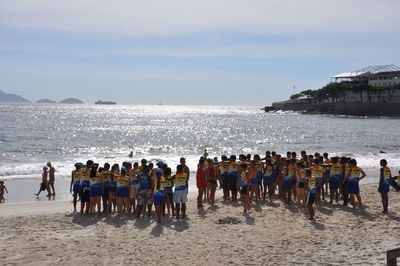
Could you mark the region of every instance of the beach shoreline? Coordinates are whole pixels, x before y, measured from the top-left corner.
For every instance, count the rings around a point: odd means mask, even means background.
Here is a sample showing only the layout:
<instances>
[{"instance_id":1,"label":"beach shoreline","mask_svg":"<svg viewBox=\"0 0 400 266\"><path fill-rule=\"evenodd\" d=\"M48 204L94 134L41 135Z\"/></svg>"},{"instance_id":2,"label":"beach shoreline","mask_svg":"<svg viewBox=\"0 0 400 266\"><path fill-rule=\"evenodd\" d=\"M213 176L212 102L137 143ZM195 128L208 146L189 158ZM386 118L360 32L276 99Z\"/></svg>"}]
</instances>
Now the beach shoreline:
<instances>
[{"instance_id":1,"label":"beach shoreline","mask_svg":"<svg viewBox=\"0 0 400 266\"><path fill-rule=\"evenodd\" d=\"M128 216L89 216L72 213L72 203L68 201L57 201L34 203L13 203L0 205L0 225L3 229L0 234L0 257L5 264L53 264L70 265L85 261L88 265L101 264L139 264L153 265L162 263L168 265L227 265L244 265L328 264L332 265L355 264L369 265L384 264L387 250L400 246L400 242L397 237L400 232L400 207L397 203L400 199L400 192L390 192L389 216L380 214L382 209L380 199L376 184L361 184L361 193L365 206L364 211L325 202L316 209L316 221L310 222L307 218L307 212L299 209L293 205L289 207L279 200L263 205L255 205L249 214L243 214L242 206L237 203L223 202L219 190L216 206L197 209L195 200L191 197L188 206L188 219L177 221L171 218L163 218L162 224L157 224L153 218L136 218ZM238 219L238 224L218 224L218 220L233 217Z\"/></svg>"}]
</instances>

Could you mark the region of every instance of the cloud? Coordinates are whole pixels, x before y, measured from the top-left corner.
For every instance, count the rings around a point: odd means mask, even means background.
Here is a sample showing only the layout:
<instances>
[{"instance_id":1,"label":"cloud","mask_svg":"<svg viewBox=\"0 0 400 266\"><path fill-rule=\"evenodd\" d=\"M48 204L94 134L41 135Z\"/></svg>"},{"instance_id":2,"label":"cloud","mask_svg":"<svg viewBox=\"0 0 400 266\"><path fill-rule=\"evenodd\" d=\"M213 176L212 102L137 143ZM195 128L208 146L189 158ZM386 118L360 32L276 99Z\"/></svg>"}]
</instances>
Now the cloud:
<instances>
[{"instance_id":1,"label":"cloud","mask_svg":"<svg viewBox=\"0 0 400 266\"><path fill-rule=\"evenodd\" d=\"M0 25L8 27L16 27L25 29L58 31L63 33L98 34L134 36L168 36L197 33L212 32L239 32L259 34L283 34L297 32L334 32L338 34L378 32L383 33L393 33L398 31L400 2L396 0L385 0L377 2L372 0L301 0L254 0L250 1L232 0L201 0L197 1L177 0L122 0L118 1L92 0L79 1L75 0L65 1L43 0L14 0L0 2Z\"/></svg>"}]
</instances>

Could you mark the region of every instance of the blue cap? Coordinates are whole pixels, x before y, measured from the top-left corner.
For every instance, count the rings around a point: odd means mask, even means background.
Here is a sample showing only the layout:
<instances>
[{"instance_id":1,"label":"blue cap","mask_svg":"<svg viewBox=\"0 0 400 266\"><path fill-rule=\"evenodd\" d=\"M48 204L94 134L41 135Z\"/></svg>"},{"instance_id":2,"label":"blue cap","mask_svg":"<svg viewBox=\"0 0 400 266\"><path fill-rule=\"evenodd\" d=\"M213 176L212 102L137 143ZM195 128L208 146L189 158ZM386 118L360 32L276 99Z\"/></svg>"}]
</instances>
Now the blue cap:
<instances>
[{"instance_id":1,"label":"blue cap","mask_svg":"<svg viewBox=\"0 0 400 266\"><path fill-rule=\"evenodd\" d=\"M157 162L156 165L161 166L165 165L165 163L161 160Z\"/></svg>"},{"instance_id":2,"label":"blue cap","mask_svg":"<svg viewBox=\"0 0 400 266\"><path fill-rule=\"evenodd\" d=\"M78 162L73 165L76 167L82 167L82 163Z\"/></svg>"},{"instance_id":3,"label":"blue cap","mask_svg":"<svg viewBox=\"0 0 400 266\"><path fill-rule=\"evenodd\" d=\"M157 168L156 171L157 174L162 174L163 172L164 171L160 168Z\"/></svg>"}]
</instances>

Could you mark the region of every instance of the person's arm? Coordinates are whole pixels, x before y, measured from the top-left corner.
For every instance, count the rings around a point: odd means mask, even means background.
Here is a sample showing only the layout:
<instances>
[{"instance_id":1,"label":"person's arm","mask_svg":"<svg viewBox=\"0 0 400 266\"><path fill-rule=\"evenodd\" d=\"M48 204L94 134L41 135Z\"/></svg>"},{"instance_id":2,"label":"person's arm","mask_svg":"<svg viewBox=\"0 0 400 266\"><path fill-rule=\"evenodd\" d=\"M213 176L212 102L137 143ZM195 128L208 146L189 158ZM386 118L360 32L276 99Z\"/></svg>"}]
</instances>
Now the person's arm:
<instances>
[{"instance_id":1,"label":"person's arm","mask_svg":"<svg viewBox=\"0 0 400 266\"><path fill-rule=\"evenodd\" d=\"M366 173L360 168L361 175L360 180L364 178L366 175Z\"/></svg>"},{"instance_id":2,"label":"person's arm","mask_svg":"<svg viewBox=\"0 0 400 266\"><path fill-rule=\"evenodd\" d=\"M4 189L6 192L7 194L8 192L8 191L5 185L4 184Z\"/></svg>"},{"instance_id":3,"label":"person's arm","mask_svg":"<svg viewBox=\"0 0 400 266\"><path fill-rule=\"evenodd\" d=\"M72 171L71 177L70 192L71 194L72 192L72 188L74 180L74 171Z\"/></svg>"},{"instance_id":4,"label":"person's arm","mask_svg":"<svg viewBox=\"0 0 400 266\"><path fill-rule=\"evenodd\" d=\"M104 178L103 179L104 175L104 172L102 172L100 176L101 190L103 195L104 191L104 183L103 185L104 180L103 182Z\"/></svg>"},{"instance_id":5,"label":"person's arm","mask_svg":"<svg viewBox=\"0 0 400 266\"><path fill-rule=\"evenodd\" d=\"M190 177L190 170L188 166L186 164L186 169L188 177L189 180Z\"/></svg>"}]
</instances>

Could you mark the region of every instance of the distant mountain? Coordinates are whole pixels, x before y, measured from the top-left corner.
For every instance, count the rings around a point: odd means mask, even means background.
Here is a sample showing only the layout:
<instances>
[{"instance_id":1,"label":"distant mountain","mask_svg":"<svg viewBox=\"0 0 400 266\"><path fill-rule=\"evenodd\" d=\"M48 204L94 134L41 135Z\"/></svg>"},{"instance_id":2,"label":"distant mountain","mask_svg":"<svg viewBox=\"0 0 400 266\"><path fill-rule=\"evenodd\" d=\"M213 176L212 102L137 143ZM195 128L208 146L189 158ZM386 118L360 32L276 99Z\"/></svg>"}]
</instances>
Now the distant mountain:
<instances>
[{"instance_id":1,"label":"distant mountain","mask_svg":"<svg viewBox=\"0 0 400 266\"><path fill-rule=\"evenodd\" d=\"M84 103L80 100L75 98L68 98L59 102L62 104L82 104Z\"/></svg>"},{"instance_id":2,"label":"distant mountain","mask_svg":"<svg viewBox=\"0 0 400 266\"><path fill-rule=\"evenodd\" d=\"M58 102L48 99L41 99L37 101L35 102L37 103L56 103Z\"/></svg>"},{"instance_id":3,"label":"distant mountain","mask_svg":"<svg viewBox=\"0 0 400 266\"><path fill-rule=\"evenodd\" d=\"M5 93L1 90L0 91L0 102L15 103L30 103L30 101L20 96L15 94L11 94Z\"/></svg>"}]
</instances>

